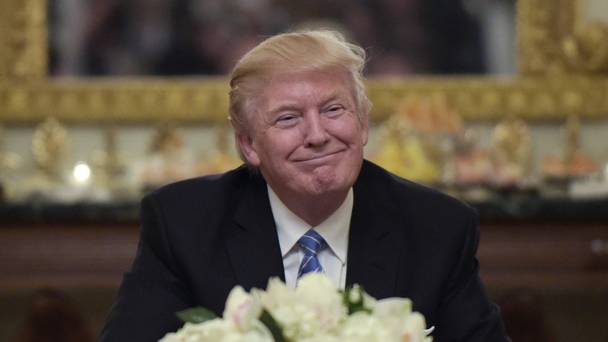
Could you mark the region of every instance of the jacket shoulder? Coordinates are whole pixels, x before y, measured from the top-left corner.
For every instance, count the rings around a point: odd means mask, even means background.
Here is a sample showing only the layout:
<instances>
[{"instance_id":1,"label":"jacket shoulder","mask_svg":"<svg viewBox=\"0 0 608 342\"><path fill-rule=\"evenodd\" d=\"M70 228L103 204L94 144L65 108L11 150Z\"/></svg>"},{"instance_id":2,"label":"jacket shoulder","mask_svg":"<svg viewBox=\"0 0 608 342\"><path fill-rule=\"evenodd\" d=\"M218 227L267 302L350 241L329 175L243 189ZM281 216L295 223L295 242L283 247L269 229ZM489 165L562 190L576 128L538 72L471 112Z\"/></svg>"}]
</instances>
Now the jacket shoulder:
<instances>
[{"instance_id":1,"label":"jacket shoulder","mask_svg":"<svg viewBox=\"0 0 608 342\"><path fill-rule=\"evenodd\" d=\"M362 169L361 180L369 180L373 185L369 187L368 191L379 195L384 194L389 197L389 201L400 210L407 207L409 213L417 213L425 216L426 219L433 220L433 217L440 217L444 219L473 220L477 220L477 214L476 210L466 203L460 200L433 188L403 178L388 171L373 163L366 161Z\"/></svg>"},{"instance_id":2,"label":"jacket shoulder","mask_svg":"<svg viewBox=\"0 0 608 342\"><path fill-rule=\"evenodd\" d=\"M144 197L150 197L162 201L175 201L180 202L194 198L201 200L207 198L211 198L220 199L216 197L220 194L224 196L230 193L230 189L237 189L245 182L252 177L251 172L244 166L235 169L224 173L202 176L183 180L168 184L150 192Z\"/></svg>"},{"instance_id":3,"label":"jacket shoulder","mask_svg":"<svg viewBox=\"0 0 608 342\"><path fill-rule=\"evenodd\" d=\"M166 185L145 195L142 201L142 214L145 208L154 207L157 212L162 212L168 222L184 225L201 224L212 218L219 222L224 215L228 215L239 196L246 188L250 188L252 183L261 182L260 177L254 174L244 166L221 174L204 176L180 181Z\"/></svg>"}]
</instances>

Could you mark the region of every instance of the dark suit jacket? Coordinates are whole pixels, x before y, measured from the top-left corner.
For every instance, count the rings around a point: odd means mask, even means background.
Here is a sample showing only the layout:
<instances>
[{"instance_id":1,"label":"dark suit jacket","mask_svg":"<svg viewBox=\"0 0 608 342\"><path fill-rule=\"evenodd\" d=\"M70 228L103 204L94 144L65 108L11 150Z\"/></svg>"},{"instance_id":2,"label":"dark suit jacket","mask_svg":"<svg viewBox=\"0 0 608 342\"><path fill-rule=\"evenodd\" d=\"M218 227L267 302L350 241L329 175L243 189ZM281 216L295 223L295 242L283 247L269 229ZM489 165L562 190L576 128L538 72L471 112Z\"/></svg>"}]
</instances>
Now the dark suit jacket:
<instances>
[{"instance_id":1,"label":"dark suit jacket","mask_svg":"<svg viewBox=\"0 0 608 342\"><path fill-rule=\"evenodd\" d=\"M101 341L156 341L166 333L177 330L181 325L174 315L176 311L195 306L204 306L221 315L228 292L238 283L247 290L253 287L265 288L269 277L284 277L282 258L264 179L242 167L221 175L203 177L166 186L146 196L142 201L141 216L142 222L139 246L131 271L125 274L117 299L101 336ZM428 326L435 326L434 341L507 341L498 309L488 299L478 275L478 263L475 256L479 237L476 215L472 209L457 200L430 189L402 179L366 161L354 188L354 202L348 249L346 286L359 283L374 297L407 297L413 300L415 310L424 314Z\"/></svg>"}]
</instances>

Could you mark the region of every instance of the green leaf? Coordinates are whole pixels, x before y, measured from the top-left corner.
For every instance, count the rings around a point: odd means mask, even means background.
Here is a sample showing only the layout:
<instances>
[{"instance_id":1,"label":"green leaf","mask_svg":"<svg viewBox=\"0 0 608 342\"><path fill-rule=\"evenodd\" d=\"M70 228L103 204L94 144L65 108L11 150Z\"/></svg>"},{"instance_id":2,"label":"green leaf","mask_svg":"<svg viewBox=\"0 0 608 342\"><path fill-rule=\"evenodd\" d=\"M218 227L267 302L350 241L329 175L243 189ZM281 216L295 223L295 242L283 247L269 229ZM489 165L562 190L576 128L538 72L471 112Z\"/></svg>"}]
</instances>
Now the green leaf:
<instances>
[{"instance_id":1,"label":"green leaf","mask_svg":"<svg viewBox=\"0 0 608 342\"><path fill-rule=\"evenodd\" d=\"M275 342L288 342L288 340L284 337L283 333L282 328L279 324L269 312L264 308L259 319L269 330L271 333Z\"/></svg>"},{"instance_id":2,"label":"green leaf","mask_svg":"<svg viewBox=\"0 0 608 342\"><path fill-rule=\"evenodd\" d=\"M214 319L218 317L215 313L209 310L202 307L195 307L193 308L187 309L176 313L177 317L184 322L193 323L202 323L206 321Z\"/></svg>"},{"instance_id":3,"label":"green leaf","mask_svg":"<svg viewBox=\"0 0 608 342\"><path fill-rule=\"evenodd\" d=\"M348 288L343 292L343 302L347 309L349 316L355 313L361 311L369 313L372 311L365 307L364 300L364 292L363 288L359 286ZM357 298L356 300L353 300L353 296Z\"/></svg>"}]
</instances>

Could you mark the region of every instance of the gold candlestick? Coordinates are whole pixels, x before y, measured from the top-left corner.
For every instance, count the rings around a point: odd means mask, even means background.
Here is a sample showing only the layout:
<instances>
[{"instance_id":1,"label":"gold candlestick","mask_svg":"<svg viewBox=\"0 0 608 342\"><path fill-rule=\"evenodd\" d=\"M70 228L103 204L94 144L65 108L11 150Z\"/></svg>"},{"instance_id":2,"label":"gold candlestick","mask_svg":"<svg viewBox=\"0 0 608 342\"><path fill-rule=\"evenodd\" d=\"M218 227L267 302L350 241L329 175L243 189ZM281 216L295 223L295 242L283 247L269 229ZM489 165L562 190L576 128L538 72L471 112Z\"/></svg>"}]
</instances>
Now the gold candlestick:
<instances>
[{"instance_id":1,"label":"gold candlestick","mask_svg":"<svg viewBox=\"0 0 608 342\"><path fill-rule=\"evenodd\" d=\"M521 183L525 177L529 176L531 169L531 140L528 125L522 120L511 116L500 122L495 128L493 135L493 149L496 175L496 181L501 184L507 184L512 185Z\"/></svg>"},{"instance_id":2,"label":"gold candlestick","mask_svg":"<svg viewBox=\"0 0 608 342\"><path fill-rule=\"evenodd\" d=\"M125 163L119 152L117 140L117 130L113 127L104 128L104 150L97 152L94 158L94 165L98 171L96 174L96 181L103 187L113 192L119 189L123 188L123 180L126 170Z\"/></svg>"},{"instance_id":3,"label":"gold candlestick","mask_svg":"<svg viewBox=\"0 0 608 342\"><path fill-rule=\"evenodd\" d=\"M5 129L0 125L0 176L5 174L18 168L21 163L21 158L15 153L9 152L5 150Z\"/></svg>"},{"instance_id":4,"label":"gold candlestick","mask_svg":"<svg viewBox=\"0 0 608 342\"><path fill-rule=\"evenodd\" d=\"M32 152L34 161L38 170L47 180L54 181L60 181L62 177L62 163L67 150L67 131L61 123L53 117L49 117L35 129L32 141Z\"/></svg>"}]
</instances>

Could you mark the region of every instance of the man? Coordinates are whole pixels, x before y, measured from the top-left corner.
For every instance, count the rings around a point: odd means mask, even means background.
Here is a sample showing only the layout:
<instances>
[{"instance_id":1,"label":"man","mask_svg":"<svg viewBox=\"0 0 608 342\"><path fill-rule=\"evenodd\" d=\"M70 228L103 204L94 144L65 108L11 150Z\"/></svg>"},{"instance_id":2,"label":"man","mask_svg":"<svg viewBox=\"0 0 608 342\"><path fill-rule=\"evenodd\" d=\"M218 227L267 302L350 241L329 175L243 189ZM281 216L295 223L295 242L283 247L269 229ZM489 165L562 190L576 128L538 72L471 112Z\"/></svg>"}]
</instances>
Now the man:
<instances>
[{"instance_id":1,"label":"man","mask_svg":"<svg viewBox=\"0 0 608 342\"><path fill-rule=\"evenodd\" d=\"M359 283L374 297L410 297L415 309L425 315L429 327L435 326L435 341L506 341L497 307L489 302L479 278L475 255L478 242L477 218L473 210L458 201L427 188L402 179L363 159L363 148L367 141L369 104L361 78L366 54L361 48L347 43L337 34L325 30L283 34L267 39L242 58L235 67L231 76L230 113L240 154L247 165L223 174L184 181L162 188L145 197L142 202L142 228L138 252L131 271L125 275L117 300L101 337L101 341L152 341L180 327L174 312L193 306L203 306L221 314L228 293L233 286L265 288L269 277L280 277L294 287L300 274L312 271L323 271L340 287Z\"/></svg>"}]
</instances>

